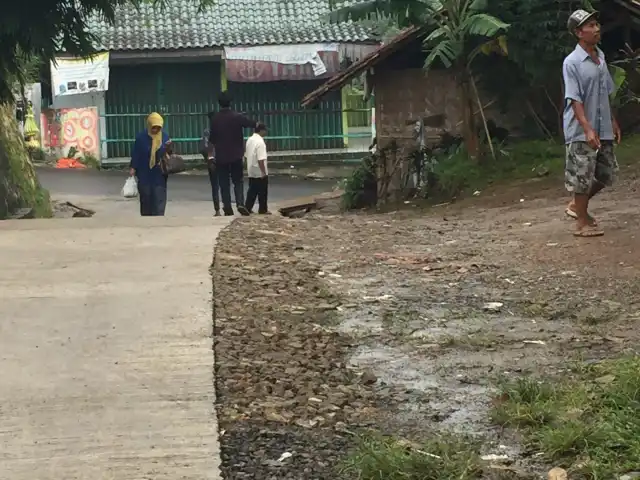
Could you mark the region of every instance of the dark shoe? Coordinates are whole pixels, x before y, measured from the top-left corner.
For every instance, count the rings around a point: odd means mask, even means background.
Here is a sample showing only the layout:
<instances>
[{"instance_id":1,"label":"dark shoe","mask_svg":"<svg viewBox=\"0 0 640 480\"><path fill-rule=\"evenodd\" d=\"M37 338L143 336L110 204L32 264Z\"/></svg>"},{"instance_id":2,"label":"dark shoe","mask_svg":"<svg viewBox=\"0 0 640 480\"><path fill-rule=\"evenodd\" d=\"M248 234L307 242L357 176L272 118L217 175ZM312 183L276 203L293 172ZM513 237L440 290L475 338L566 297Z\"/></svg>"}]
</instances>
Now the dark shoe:
<instances>
[{"instance_id":1,"label":"dark shoe","mask_svg":"<svg viewBox=\"0 0 640 480\"><path fill-rule=\"evenodd\" d=\"M272 212L268 211L264 212L259 212L260 215L272 215Z\"/></svg>"},{"instance_id":2,"label":"dark shoe","mask_svg":"<svg viewBox=\"0 0 640 480\"><path fill-rule=\"evenodd\" d=\"M241 205L237 207L238 212L243 216L249 216L250 214L249 210L244 206Z\"/></svg>"},{"instance_id":3,"label":"dark shoe","mask_svg":"<svg viewBox=\"0 0 640 480\"><path fill-rule=\"evenodd\" d=\"M221 216L221 214L219 210L216 210L214 214L215 217L217 217Z\"/></svg>"}]
</instances>

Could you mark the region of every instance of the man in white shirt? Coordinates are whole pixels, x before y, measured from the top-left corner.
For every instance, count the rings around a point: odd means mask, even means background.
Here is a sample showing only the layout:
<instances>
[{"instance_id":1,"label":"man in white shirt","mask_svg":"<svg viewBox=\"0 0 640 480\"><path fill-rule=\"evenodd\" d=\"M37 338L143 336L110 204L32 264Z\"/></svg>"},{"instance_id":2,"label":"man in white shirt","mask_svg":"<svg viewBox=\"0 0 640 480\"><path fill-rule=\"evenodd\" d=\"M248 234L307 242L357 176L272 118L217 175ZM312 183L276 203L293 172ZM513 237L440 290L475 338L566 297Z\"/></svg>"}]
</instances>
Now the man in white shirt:
<instances>
[{"instance_id":1,"label":"man in white shirt","mask_svg":"<svg viewBox=\"0 0 640 480\"><path fill-rule=\"evenodd\" d=\"M266 126L262 123L258 123L255 128L255 133L246 141L245 156L247 163L247 171L249 179L249 185L245 207L251 213L256 200L258 198L258 214L269 214L267 206L268 186L267 148L264 138L267 132Z\"/></svg>"}]
</instances>

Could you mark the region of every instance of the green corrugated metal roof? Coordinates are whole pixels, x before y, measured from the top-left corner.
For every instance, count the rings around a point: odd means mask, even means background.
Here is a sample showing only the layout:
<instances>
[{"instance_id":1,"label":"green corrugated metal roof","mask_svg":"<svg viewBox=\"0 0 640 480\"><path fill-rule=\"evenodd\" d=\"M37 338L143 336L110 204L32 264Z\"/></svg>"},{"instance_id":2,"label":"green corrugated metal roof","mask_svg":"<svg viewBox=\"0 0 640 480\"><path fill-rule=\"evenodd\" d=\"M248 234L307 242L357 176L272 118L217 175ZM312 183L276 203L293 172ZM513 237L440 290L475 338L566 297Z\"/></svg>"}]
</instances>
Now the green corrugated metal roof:
<instances>
[{"instance_id":1,"label":"green corrugated metal roof","mask_svg":"<svg viewBox=\"0 0 640 480\"><path fill-rule=\"evenodd\" d=\"M115 24L111 25L100 19L89 21L89 30L99 38L101 49L113 51L134 50L161 50L249 45L337 42L368 42L372 40L366 28L354 23L329 24L326 20L329 9L329 0L217 0L215 5L198 14L197 2L186 0L173 0L163 12L147 4L143 5L140 10L130 7L118 7Z\"/></svg>"}]
</instances>

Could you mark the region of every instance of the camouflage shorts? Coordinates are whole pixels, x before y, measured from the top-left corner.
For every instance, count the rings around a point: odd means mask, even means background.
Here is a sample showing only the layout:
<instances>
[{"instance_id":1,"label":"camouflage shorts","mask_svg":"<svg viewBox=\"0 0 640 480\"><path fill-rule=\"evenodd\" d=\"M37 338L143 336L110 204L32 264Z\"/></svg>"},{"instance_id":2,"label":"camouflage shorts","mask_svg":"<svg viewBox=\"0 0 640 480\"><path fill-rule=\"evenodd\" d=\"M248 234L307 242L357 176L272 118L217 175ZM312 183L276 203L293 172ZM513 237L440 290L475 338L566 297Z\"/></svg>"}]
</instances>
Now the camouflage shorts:
<instances>
[{"instance_id":1,"label":"camouflage shorts","mask_svg":"<svg viewBox=\"0 0 640 480\"><path fill-rule=\"evenodd\" d=\"M580 194L584 194L588 193L594 180L607 186L612 185L618 170L618 164L615 156L613 142L609 141L603 141L599 150L597 151L592 148L585 142L574 142L566 145L565 187L570 192Z\"/></svg>"}]
</instances>

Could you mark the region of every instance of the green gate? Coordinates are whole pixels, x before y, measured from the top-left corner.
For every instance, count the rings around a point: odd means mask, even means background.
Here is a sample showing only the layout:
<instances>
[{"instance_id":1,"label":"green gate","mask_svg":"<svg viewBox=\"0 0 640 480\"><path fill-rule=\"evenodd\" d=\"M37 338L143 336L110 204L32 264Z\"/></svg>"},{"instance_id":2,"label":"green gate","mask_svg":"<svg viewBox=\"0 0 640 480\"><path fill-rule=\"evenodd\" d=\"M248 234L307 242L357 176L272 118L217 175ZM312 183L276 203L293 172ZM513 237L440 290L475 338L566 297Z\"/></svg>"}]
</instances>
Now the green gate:
<instances>
[{"instance_id":1,"label":"green gate","mask_svg":"<svg viewBox=\"0 0 640 480\"><path fill-rule=\"evenodd\" d=\"M339 91L328 95L316 109L302 109L299 102L305 95L319 86L322 81L279 81L262 83L243 83L229 82L228 89L232 97L234 108L265 123L269 130L267 139L269 151L287 151L318 150L344 147L344 139L341 96Z\"/></svg>"},{"instance_id":2,"label":"green gate","mask_svg":"<svg viewBox=\"0 0 640 480\"><path fill-rule=\"evenodd\" d=\"M170 64L154 64L131 66L113 66L110 73L110 87L106 96L106 111L105 115L108 158L125 158L130 156L133 141L137 133L145 128L145 118L151 112L156 111L165 117L165 127L177 147L177 151L183 154L196 154L199 141L207 122L206 113L218 109L217 100L221 87L221 68L218 62ZM322 81L283 81L263 83L239 83L229 82L228 89L232 97L234 109L263 122L269 127L268 145L269 151L289 151L293 152L344 148L349 133L346 124L348 117L343 108L340 92L334 92L326 96L319 106L313 109L302 109L299 104L303 96L320 85ZM354 109L354 103L349 102L353 114L369 115L367 108Z\"/></svg>"},{"instance_id":3,"label":"green gate","mask_svg":"<svg viewBox=\"0 0 640 480\"><path fill-rule=\"evenodd\" d=\"M180 142L179 151L184 152L195 153L203 130L207 123L206 114L217 107L217 100L220 90L220 64L216 62L207 63L167 64L156 64L112 67L110 73L110 85L106 98L106 120L107 148L109 158L130 157L131 147L137 133L144 129L146 117L149 113L156 111L164 116L166 130L176 142Z\"/></svg>"}]
</instances>

